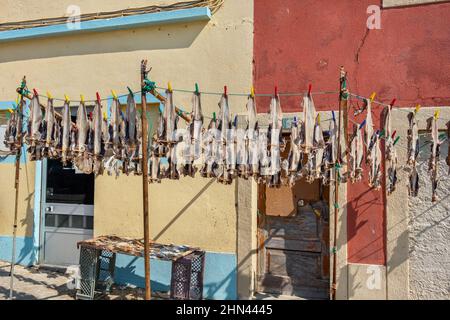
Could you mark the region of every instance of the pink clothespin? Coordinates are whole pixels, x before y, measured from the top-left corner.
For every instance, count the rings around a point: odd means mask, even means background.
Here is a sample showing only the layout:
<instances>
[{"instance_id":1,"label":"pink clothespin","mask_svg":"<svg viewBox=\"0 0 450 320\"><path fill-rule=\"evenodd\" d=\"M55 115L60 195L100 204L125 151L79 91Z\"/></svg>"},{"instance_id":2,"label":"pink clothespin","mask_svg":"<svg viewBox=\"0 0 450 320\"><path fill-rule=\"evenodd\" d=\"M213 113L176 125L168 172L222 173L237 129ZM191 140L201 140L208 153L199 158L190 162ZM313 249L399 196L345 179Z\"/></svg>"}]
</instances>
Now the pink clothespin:
<instances>
[{"instance_id":1,"label":"pink clothespin","mask_svg":"<svg viewBox=\"0 0 450 320\"><path fill-rule=\"evenodd\" d=\"M312 88L312 84L309 84L308 92L308 96L311 96Z\"/></svg>"},{"instance_id":2,"label":"pink clothespin","mask_svg":"<svg viewBox=\"0 0 450 320\"><path fill-rule=\"evenodd\" d=\"M396 102L396 98L394 98L390 104L391 108L392 107L394 106Z\"/></svg>"},{"instance_id":3,"label":"pink clothespin","mask_svg":"<svg viewBox=\"0 0 450 320\"><path fill-rule=\"evenodd\" d=\"M100 105L101 102L101 99L99 94L97 91L96 94L97 101Z\"/></svg>"},{"instance_id":4,"label":"pink clothespin","mask_svg":"<svg viewBox=\"0 0 450 320\"><path fill-rule=\"evenodd\" d=\"M36 89L33 89L34 96L38 97L37 96L39 95Z\"/></svg>"},{"instance_id":5,"label":"pink clothespin","mask_svg":"<svg viewBox=\"0 0 450 320\"><path fill-rule=\"evenodd\" d=\"M224 96L227 97L227 86L224 86Z\"/></svg>"},{"instance_id":6,"label":"pink clothespin","mask_svg":"<svg viewBox=\"0 0 450 320\"><path fill-rule=\"evenodd\" d=\"M279 87L275 86L274 91L274 95L277 96L278 96L278 88Z\"/></svg>"}]
</instances>

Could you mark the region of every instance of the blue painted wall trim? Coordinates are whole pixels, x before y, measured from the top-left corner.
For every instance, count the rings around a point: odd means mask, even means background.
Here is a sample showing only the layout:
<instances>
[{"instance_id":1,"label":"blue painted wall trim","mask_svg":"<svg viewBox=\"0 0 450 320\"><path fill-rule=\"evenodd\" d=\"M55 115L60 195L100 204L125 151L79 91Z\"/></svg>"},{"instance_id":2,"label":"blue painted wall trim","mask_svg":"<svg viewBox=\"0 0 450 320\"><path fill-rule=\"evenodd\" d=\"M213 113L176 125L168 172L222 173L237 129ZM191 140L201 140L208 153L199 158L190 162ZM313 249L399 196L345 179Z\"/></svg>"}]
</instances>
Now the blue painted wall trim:
<instances>
[{"instance_id":1,"label":"blue painted wall trim","mask_svg":"<svg viewBox=\"0 0 450 320\"><path fill-rule=\"evenodd\" d=\"M204 290L204 299L225 300L233 300L237 299L237 260L235 254L207 252L205 259ZM125 255L117 255L115 281L119 284L131 284L142 288L145 286L144 279L144 259ZM166 292L170 290L171 262L156 260L151 260L151 270L152 290Z\"/></svg>"},{"instance_id":2,"label":"blue painted wall trim","mask_svg":"<svg viewBox=\"0 0 450 320\"><path fill-rule=\"evenodd\" d=\"M21 40L73 34L87 32L98 32L134 28L153 25L175 23L196 21L211 20L211 12L209 8L205 7L185 9L178 10L144 14L136 15L107 19L100 19L81 22L79 29L69 29L66 24L60 24L48 26L14 30L0 32L0 42L14 41Z\"/></svg>"},{"instance_id":3,"label":"blue painted wall trim","mask_svg":"<svg viewBox=\"0 0 450 320\"><path fill-rule=\"evenodd\" d=\"M40 243L41 221L41 208L42 186L42 161L36 161L35 174L35 183L34 202L33 225L33 252L32 254L34 258L33 264L37 264L39 255Z\"/></svg>"},{"instance_id":4,"label":"blue painted wall trim","mask_svg":"<svg viewBox=\"0 0 450 320\"><path fill-rule=\"evenodd\" d=\"M34 265L35 258L34 253L33 237L16 237L16 263L25 266L29 266ZM0 260L11 262L12 256L12 250L13 236L0 236Z\"/></svg>"}]
</instances>

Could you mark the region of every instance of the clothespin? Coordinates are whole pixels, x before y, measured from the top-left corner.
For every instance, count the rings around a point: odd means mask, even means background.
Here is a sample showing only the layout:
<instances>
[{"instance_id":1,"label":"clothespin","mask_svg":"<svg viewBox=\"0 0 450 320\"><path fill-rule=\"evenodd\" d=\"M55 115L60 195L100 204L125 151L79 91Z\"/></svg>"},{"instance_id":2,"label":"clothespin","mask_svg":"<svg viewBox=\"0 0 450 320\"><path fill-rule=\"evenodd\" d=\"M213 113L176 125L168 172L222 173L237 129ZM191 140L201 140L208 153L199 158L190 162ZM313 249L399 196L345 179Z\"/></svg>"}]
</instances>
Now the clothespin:
<instances>
[{"instance_id":1,"label":"clothespin","mask_svg":"<svg viewBox=\"0 0 450 320\"><path fill-rule=\"evenodd\" d=\"M398 142L400 140L400 136L398 136L395 140L393 144L395 146Z\"/></svg>"},{"instance_id":2,"label":"clothespin","mask_svg":"<svg viewBox=\"0 0 450 320\"><path fill-rule=\"evenodd\" d=\"M421 106L419 103L417 106L416 104L415 110L415 114L417 114L420 110Z\"/></svg>"},{"instance_id":3,"label":"clothespin","mask_svg":"<svg viewBox=\"0 0 450 320\"><path fill-rule=\"evenodd\" d=\"M251 98L255 98L255 90L253 85L251 88L250 94Z\"/></svg>"},{"instance_id":4,"label":"clothespin","mask_svg":"<svg viewBox=\"0 0 450 320\"><path fill-rule=\"evenodd\" d=\"M293 123L297 124L298 123L297 116L294 116Z\"/></svg>"},{"instance_id":5,"label":"clothespin","mask_svg":"<svg viewBox=\"0 0 450 320\"><path fill-rule=\"evenodd\" d=\"M312 84L309 84L308 93L309 98L311 96L312 88Z\"/></svg>"},{"instance_id":6,"label":"clothespin","mask_svg":"<svg viewBox=\"0 0 450 320\"><path fill-rule=\"evenodd\" d=\"M98 103L101 104L101 100L100 96L98 92L96 92L96 98ZM114 99L118 100L117 99L117 94L116 96L114 91L113 97L115 95Z\"/></svg>"},{"instance_id":7,"label":"clothespin","mask_svg":"<svg viewBox=\"0 0 450 320\"><path fill-rule=\"evenodd\" d=\"M34 96L37 97L39 95L36 89L33 89Z\"/></svg>"},{"instance_id":8,"label":"clothespin","mask_svg":"<svg viewBox=\"0 0 450 320\"><path fill-rule=\"evenodd\" d=\"M8 109L9 113L12 113L10 114L14 113L13 109L9 108Z\"/></svg>"},{"instance_id":9,"label":"clothespin","mask_svg":"<svg viewBox=\"0 0 450 320\"><path fill-rule=\"evenodd\" d=\"M132 91L130 87L127 86L128 91L130 95L134 96L134 92Z\"/></svg>"},{"instance_id":10,"label":"clothespin","mask_svg":"<svg viewBox=\"0 0 450 320\"><path fill-rule=\"evenodd\" d=\"M276 86L275 85L274 92L275 97L279 96L278 95L278 87Z\"/></svg>"},{"instance_id":11,"label":"clothespin","mask_svg":"<svg viewBox=\"0 0 450 320\"><path fill-rule=\"evenodd\" d=\"M392 107L395 105L396 99L395 97L391 102L390 105Z\"/></svg>"},{"instance_id":12,"label":"clothespin","mask_svg":"<svg viewBox=\"0 0 450 320\"><path fill-rule=\"evenodd\" d=\"M438 120L440 115L440 109L437 109L434 114L435 121L436 120Z\"/></svg>"},{"instance_id":13,"label":"clothespin","mask_svg":"<svg viewBox=\"0 0 450 320\"><path fill-rule=\"evenodd\" d=\"M376 96L376 94L377 93L373 92L370 97L370 101L373 102Z\"/></svg>"},{"instance_id":14,"label":"clothespin","mask_svg":"<svg viewBox=\"0 0 450 320\"><path fill-rule=\"evenodd\" d=\"M333 110L332 112L332 116L333 122L336 122L335 112Z\"/></svg>"},{"instance_id":15,"label":"clothespin","mask_svg":"<svg viewBox=\"0 0 450 320\"><path fill-rule=\"evenodd\" d=\"M199 94L200 92L199 91L199 87L198 83L195 83L195 94Z\"/></svg>"},{"instance_id":16,"label":"clothespin","mask_svg":"<svg viewBox=\"0 0 450 320\"><path fill-rule=\"evenodd\" d=\"M226 98L228 94L227 93L227 86L224 86L224 92L223 94Z\"/></svg>"},{"instance_id":17,"label":"clothespin","mask_svg":"<svg viewBox=\"0 0 450 320\"><path fill-rule=\"evenodd\" d=\"M362 129L366 124L366 120L362 120L364 121L360 124L359 129Z\"/></svg>"},{"instance_id":18,"label":"clothespin","mask_svg":"<svg viewBox=\"0 0 450 320\"><path fill-rule=\"evenodd\" d=\"M216 112L213 112L213 120L215 123L216 119Z\"/></svg>"},{"instance_id":19,"label":"clothespin","mask_svg":"<svg viewBox=\"0 0 450 320\"><path fill-rule=\"evenodd\" d=\"M107 114L105 110L103 113L103 116L104 120L107 120Z\"/></svg>"},{"instance_id":20,"label":"clothespin","mask_svg":"<svg viewBox=\"0 0 450 320\"><path fill-rule=\"evenodd\" d=\"M395 130L392 135L391 138L394 139L394 137L395 137L397 132L395 131L397 130Z\"/></svg>"},{"instance_id":21,"label":"clothespin","mask_svg":"<svg viewBox=\"0 0 450 320\"><path fill-rule=\"evenodd\" d=\"M320 113L318 113L316 119L318 125L320 125L321 119Z\"/></svg>"},{"instance_id":22,"label":"clothespin","mask_svg":"<svg viewBox=\"0 0 450 320\"><path fill-rule=\"evenodd\" d=\"M48 90L47 92L47 96L49 100L52 100L53 98L50 92Z\"/></svg>"},{"instance_id":23,"label":"clothespin","mask_svg":"<svg viewBox=\"0 0 450 320\"><path fill-rule=\"evenodd\" d=\"M233 124L235 128L237 127L238 117L236 114L234 118Z\"/></svg>"},{"instance_id":24,"label":"clothespin","mask_svg":"<svg viewBox=\"0 0 450 320\"><path fill-rule=\"evenodd\" d=\"M382 132L379 133L379 136L380 138L384 136L385 134L385 130L384 129L380 131Z\"/></svg>"},{"instance_id":25,"label":"clothespin","mask_svg":"<svg viewBox=\"0 0 450 320\"><path fill-rule=\"evenodd\" d=\"M168 83L168 92L172 93L173 91L172 86L170 80Z\"/></svg>"},{"instance_id":26,"label":"clothespin","mask_svg":"<svg viewBox=\"0 0 450 320\"><path fill-rule=\"evenodd\" d=\"M83 105L85 102L84 96L82 93L80 96L80 101Z\"/></svg>"},{"instance_id":27,"label":"clothespin","mask_svg":"<svg viewBox=\"0 0 450 320\"><path fill-rule=\"evenodd\" d=\"M69 97L65 94L64 96L66 104L67 103L71 102L70 101Z\"/></svg>"},{"instance_id":28,"label":"clothespin","mask_svg":"<svg viewBox=\"0 0 450 320\"><path fill-rule=\"evenodd\" d=\"M113 90L111 90L112 95L115 100L118 100L118 97L115 91ZM100 102L99 96L97 92L97 100Z\"/></svg>"}]
</instances>

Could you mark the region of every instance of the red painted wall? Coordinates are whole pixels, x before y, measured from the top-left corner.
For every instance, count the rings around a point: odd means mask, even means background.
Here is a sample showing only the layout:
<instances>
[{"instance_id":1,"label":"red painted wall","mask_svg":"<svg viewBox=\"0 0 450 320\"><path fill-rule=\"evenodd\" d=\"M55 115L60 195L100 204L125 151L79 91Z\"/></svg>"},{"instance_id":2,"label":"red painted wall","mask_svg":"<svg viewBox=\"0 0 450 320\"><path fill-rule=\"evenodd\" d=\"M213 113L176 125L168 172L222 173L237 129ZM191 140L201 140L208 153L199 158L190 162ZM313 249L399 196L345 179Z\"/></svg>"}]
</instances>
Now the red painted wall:
<instances>
[{"instance_id":1,"label":"red painted wall","mask_svg":"<svg viewBox=\"0 0 450 320\"><path fill-rule=\"evenodd\" d=\"M399 106L412 106L418 103L425 105L450 105L450 3L434 4L381 10L381 30L367 30L367 6L374 4L382 5L380 0L254 0L254 79L256 91L262 93L272 93L276 84L281 92L295 92L306 91L309 83L313 84L313 91L338 90L339 66L344 65L348 73L350 91L366 96L377 91L379 101L389 102L395 97ZM385 264L385 202L380 191L368 190L366 178L363 182L348 186L348 261L354 263ZM338 99L336 95L315 95L315 102L319 110L337 109ZM299 111L301 98L297 97L282 97L281 102L284 111ZM268 98L258 98L258 112L268 111ZM357 105L358 101L352 101L352 107ZM375 110L377 114L379 124L379 110Z\"/></svg>"}]
</instances>

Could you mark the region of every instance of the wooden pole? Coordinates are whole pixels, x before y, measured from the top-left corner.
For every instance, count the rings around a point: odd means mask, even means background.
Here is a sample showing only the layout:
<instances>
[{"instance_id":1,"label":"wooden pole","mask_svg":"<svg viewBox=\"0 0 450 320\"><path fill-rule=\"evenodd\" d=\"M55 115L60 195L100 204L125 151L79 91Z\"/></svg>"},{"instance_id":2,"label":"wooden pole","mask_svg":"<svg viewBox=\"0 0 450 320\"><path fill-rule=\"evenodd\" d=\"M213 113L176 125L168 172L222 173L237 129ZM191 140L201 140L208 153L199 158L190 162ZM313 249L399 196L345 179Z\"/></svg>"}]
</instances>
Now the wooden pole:
<instances>
[{"instance_id":1,"label":"wooden pole","mask_svg":"<svg viewBox=\"0 0 450 320\"><path fill-rule=\"evenodd\" d=\"M333 246L333 270L331 292L331 296L332 300L336 300L337 282L337 238L338 218L340 206L339 205L339 180L340 176L339 171L342 163L341 154L342 147L341 146L341 132L342 120L344 120L344 126L347 126L347 100L345 97L347 90L344 84L346 79L346 75L345 71L343 67L341 67L340 72L340 83L339 106L338 117L339 115L338 128L338 133L337 140L338 138L337 151L337 161L334 176L335 181L334 214ZM342 115L342 111L344 111L344 115ZM344 132L348 131L344 129Z\"/></svg>"},{"instance_id":2,"label":"wooden pole","mask_svg":"<svg viewBox=\"0 0 450 320\"><path fill-rule=\"evenodd\" d=\"M150 264L149 243L149 216L148 183L148 123L147 116L146 95L146 91L144 90L145 84L144 80L146 79L148 73L147 68L147 60L141 60L141 82L142 120L142 150L143 154L142 158L143 196L143 215L144 237L144 248L145 270L145 300L150 300L151 298Z\"/></svg>"},{"instance_id":3,"label":"wooden pole","mask_svg":"<svg viewBox=\"0 0 450 320\"><path fill-rule=\"evenodd\" d=\"M20 161L22 153L23 139L22 127L23 123L23 119L22 115L23 109L23 95L21 95L19 103L17 107L18 109L17 129L18 135L18 148L16 153L15 168L15 181L14 185L15 191L15 205L14 210L13 233L12 256L11 262L10 275L10 288L9 299L13 299L14 291L14 269L16 261L16 243L17 231L18 209L19 186L20 178ZM24 76L23 80L24 84L26 80Z\"/></svg>"}]
</instances>

